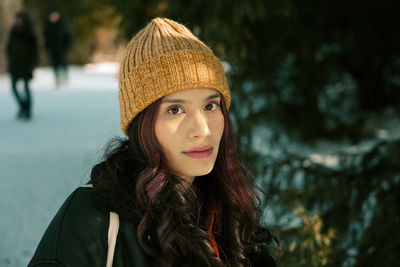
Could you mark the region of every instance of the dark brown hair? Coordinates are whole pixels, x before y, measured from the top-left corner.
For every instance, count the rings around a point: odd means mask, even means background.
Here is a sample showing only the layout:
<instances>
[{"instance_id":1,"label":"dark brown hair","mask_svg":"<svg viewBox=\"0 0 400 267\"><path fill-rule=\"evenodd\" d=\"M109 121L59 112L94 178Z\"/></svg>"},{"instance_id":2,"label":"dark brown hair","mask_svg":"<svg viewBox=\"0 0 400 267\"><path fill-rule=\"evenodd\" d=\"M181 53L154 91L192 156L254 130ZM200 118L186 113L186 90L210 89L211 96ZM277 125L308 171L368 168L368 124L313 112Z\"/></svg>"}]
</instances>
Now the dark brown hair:
<instances>
[{"instance_id":1,"label":"dark brown hair","mask_svg":"<svg viewBox=\"0 0 400 267\"><path fill-rule=\"evenodd\" d=\"M250 264L245 252L254 246L253 237L258 225L259 214L257 206L260 200L244 175L244 169L238 158L232 125L223 99L221 99L221 109L224 116L224 129L217 158L213 170L207 175L196 178L192 186L187 186L184 181L170 173L165 157L155 136L154 125L162 98L154 102L134 119L128 128L128 140L119 140L111 142L107 151L105 161L92 171L92 178L98 198L110 209L119 213L121 217L134 221L138 225L137 230L138 242L145 252L157 260L157 265L166 266L249 266ZM209 237L207 233L207 225L209 213L209 202L211 198L215 199L218 211L218 227L214 233L218 246L221 259L218 258L209 243Z\"/></svg>"}]
</instances>

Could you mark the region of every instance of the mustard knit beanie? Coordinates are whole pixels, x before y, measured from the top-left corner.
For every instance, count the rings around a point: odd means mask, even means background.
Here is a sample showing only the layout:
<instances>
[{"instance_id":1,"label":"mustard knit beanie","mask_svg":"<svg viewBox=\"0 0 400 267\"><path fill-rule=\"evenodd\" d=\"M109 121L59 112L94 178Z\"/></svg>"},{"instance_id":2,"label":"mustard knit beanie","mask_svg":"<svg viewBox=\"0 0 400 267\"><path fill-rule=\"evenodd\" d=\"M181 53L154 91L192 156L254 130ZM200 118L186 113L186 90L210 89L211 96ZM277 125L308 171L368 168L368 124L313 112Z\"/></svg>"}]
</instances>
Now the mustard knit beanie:
<instances>
[{"instance_id":1,"label":"mustard knit beanie","mask_svg":"<svg viewBox=\"0 0 400 267\"><path fill-rule=\"evenodd\" d=\"M221 63L213 53L211 49L196 37L184 26L174 21L164 18L155 18L128 43L120 68L119 79L119 97L121 124L121 129L126 136L128 127L136 115L161 97L180 90L191 88L213 88L221 93L229 109L230 103L230 94L226 79Z\"/></svg>"}]
</instances>

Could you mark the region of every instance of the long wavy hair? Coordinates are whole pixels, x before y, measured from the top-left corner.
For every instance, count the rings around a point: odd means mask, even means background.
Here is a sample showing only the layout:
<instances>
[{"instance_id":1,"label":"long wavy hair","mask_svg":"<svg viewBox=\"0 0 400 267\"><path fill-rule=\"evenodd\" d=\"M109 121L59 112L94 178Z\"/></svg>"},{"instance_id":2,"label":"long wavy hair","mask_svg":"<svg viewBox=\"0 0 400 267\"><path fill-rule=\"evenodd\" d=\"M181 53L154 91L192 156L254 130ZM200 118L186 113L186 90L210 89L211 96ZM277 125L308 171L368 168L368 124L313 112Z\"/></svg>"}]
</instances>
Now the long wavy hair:
<instances>
[{"instance_id":1,"label":"long wavy hair","mask_svg":"<svg viewBox=\"0 0 400 267\"><path fill-rule=\"evenodd\" d=\"M224 129L217 158L213 169L208 175L197 177L191 186L170 172L166 159L156 138L154 129L157 115L162 98L160 98L139 114L131 123L128 130L128 139L120 139L112 141L106 150L105 161L93 168L92 177L97 198L103 205L119 213L120 217L133 221L137 224L137 236L139 244L146 253L152 256L158 266L228 266L250 266L247 255L255 248L254 235L258 227L259 214L258 207L260 201L245 175L246 171L240 162L238 157L232 125L225 103L221 97L221 108L224 118ZM209 243L210 238L207 232L209 221L211 199L215 200L218 214L218 223L214 233L220 255L219 259Z\"/></svg>"}]
</instances>

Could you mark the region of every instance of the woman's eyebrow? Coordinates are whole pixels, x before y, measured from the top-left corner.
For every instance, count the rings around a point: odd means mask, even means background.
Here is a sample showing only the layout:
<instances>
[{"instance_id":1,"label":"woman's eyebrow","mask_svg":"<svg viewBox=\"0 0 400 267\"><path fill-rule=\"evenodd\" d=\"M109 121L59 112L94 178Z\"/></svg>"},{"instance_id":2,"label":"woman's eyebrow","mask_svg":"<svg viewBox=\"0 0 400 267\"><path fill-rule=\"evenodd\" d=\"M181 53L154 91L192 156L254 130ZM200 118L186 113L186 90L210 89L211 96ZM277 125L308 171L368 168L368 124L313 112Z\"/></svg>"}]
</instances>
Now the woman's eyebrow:
<instances>
[{"instance_id":1,"label":"woman's eyebrow","mask_svg":"<svg viewBox=\"0 0 400 267\"><path fill-rule=\"evenodd\" d=\"M162 103L184 103L187 101L180 99L166 99L162 100Z\"/></svg>"},{"instance_id":2,"label":"woman's eyebrow","mask_svg":"<svg viewBox=\"0 0 400 267\"><path fill-rule=\"evenodd\" d=\"M166 99L161 102L163 103L186 103L187 101L180 99ZM206 101L214 98L218 98L222 96L218 93L214 93L216 94L213 94L209 96L204 100Z\"/></svg>"},{"instance_id":3,"label":"woman's eyebrow","mask_svg":"<svg viewBox=\"0 0 400 267\"><path fill-rule=\"evenodd\" d=\"M216 93L214 94L209 96L204 100L209 100L214 98L218 98L222 96L218 93Z\"/></svg>"}]
</instances>

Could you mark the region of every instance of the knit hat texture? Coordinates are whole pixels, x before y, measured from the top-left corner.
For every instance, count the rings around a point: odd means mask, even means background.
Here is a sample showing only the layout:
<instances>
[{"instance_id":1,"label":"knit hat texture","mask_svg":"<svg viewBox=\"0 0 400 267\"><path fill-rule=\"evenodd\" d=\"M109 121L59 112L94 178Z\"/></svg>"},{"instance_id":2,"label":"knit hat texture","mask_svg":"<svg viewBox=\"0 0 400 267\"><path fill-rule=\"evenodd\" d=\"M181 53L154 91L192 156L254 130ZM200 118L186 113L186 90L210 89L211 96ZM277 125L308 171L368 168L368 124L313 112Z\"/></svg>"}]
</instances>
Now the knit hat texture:
<instances>
[{"instance_id":1,"label":"knit hat texture","mask_svg":"<svg viewBox=\"0 0 400 267\"><path fill-rule=\"evenodd\" d=\"M185 26L166 18L155 18L132 39L128 44L121 64L119 76L119 97L121 124L121 129L126 136L129 125L137 114L161 97L180 90L191 88L213 88L221 93L229 109L230 103L230 94L221 62L213 53L211 49L190 32Z\"/></svg>"}]
</instances>

